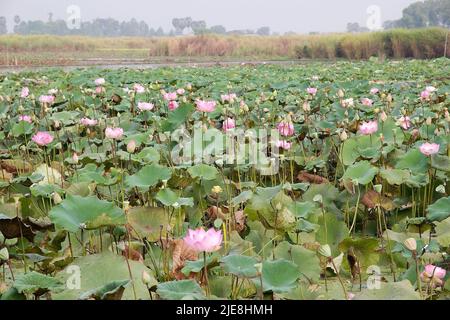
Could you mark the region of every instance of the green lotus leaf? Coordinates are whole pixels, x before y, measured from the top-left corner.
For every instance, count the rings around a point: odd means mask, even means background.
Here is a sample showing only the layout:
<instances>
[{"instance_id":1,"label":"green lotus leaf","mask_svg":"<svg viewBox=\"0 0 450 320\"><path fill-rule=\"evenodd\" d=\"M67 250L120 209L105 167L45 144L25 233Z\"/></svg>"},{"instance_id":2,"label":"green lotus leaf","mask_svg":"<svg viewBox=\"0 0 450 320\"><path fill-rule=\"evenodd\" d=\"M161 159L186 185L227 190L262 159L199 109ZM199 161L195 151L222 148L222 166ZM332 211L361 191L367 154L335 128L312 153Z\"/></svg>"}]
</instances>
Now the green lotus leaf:
<instances>
[{"instance_id":1,"label":"green lotus leaf","mask_svg":"<svg viewBox=\"0 0 450 320\"><path fill-rule=\"evenodd\" d=\"M365 185L372 181L375 176L378 172L378 168L373 166L367 161L360 161L348 167L344 174L343 179L348 180L352 182L357 182L358 184Z\"/></svg>"},{"instance_id":2,"label":"green lotus leaf","mask_svg":"<svg viewBox=\"0 0 450 320\"><path fill-rule=\"evenodd\" d=\"M248 256L233 254L235 255L229 255L221 259L221 262L226 273L230 273L234 275L239 277L250 278L257 276L257 270L255 266L258 262L256 258Z\"/></svg>"},{"instance_id":3,"label":"green lotus leaf","mask_svg":"<svg viewBox=\"0 0 450 320\"><path fill-rule=\"evenodd\" d=\"M438 200L433 204L428 206L427 211L427 218L431 221L442 221L450 217L450 197L446 197L448 198L442 198Z\"/></svg>"},{"instance_id":4,"label":"green lotus leaf","mask_svg":"<svg viewBox=\"0 0 450 320\"><path fill-rule=\"evenodd\" d=\"M156 164L152 164L144 167L135 174L130 176L127 176L126 179L127 186L130 188L138 187L139 188L147 189L154 186L158 183L163 180L169 180L171 176L171 171L169 168Z\"/></svg>"},{"instance_id":5,"label":"green lotus leaf","mask_svg":"<svg viewBox=\"0 0 450 320\"><path fill-rule=\"evenodd\" d=\"M150 274L150 280L149 287L156 285L157 283L149 269L142 263L131 260L127 262L125 257L114 254L108 251L99 254L95 254L77 258L61 272L57 273L56 278L67 285L65 290L53 296L55 300L73 300L78 299L84 294L90 291L92 292L105 291L102 293L107 293L111 288L111 284L120 281L130 280L130 270L131 272L133 281L128 285L124 285L125 289L121 299L128 300L135 299L134 291L135 289L137 299L150 299L147 287L142 281L142 274L144 271Z\"/></svg>"},{"instance_id":6,"label":"green lotus leaf","mask_svg":"<svg viewBox=\"0 0 450 320\"><path fill-rule=\"evenodd\" d=\"M215 180L218 173L218 170L214 167L204 164L200 164L191 167L187 170L192 177L193 178L198 178L204 180Z\"/></svg>"},{"instance_id":7,"label":"green lotus leaf","mask_svg":"<svg viewBox=\"0 0 450 320\"><path fill-rule=\"evenodd\" d=\"M201 287L193 280L182 280L180 281L174 281L166 282L158 284L156 293L163 299L166 300L201 300L205 299L204 293Z\"/></svg>"},{"instance_id":8,"label":"green lotus leaf","mask_svg":"<svg viewBox=\"0 0 450 320\"><path fill-rule=\"evenodd\" d=\"M287 292L291 290L297 286L297 281L301 274L296 264L292 262L285 259L280 259L272 261L267 260L262 263L262 285L264 292L270 291L278 293ZM253 280L255 284L259 281Z\"/></svg>"},{"instance_id":9,"label":"green lotus leaf","mask_svg":"<svg viewBox=\"0 0 450 320\"><path fill-rule=\"evenodd\" d=\"M77 232L81 228L89 230L107 226L113 226L122 225L126 223L124 212L112 203L107 201L98 199L96 196L84 197L69 194L65 200L57 206L52 209L49 214L51 220L57 228L63 229L72 232Z\"/></svg>"},{"instance_id":10,"label":"green lotus leaf","mask_svg":"<svg viewBox=\"0 0 450 320\"><path fill-rule=\"evenodd\" d=\"M33 271L25 274L19 275L13 285L16 290L20 293L30 294L43 293L49 291L60 291L63 287L63 283L53 277L49 276Z\"/></svg>"}]
</instances>

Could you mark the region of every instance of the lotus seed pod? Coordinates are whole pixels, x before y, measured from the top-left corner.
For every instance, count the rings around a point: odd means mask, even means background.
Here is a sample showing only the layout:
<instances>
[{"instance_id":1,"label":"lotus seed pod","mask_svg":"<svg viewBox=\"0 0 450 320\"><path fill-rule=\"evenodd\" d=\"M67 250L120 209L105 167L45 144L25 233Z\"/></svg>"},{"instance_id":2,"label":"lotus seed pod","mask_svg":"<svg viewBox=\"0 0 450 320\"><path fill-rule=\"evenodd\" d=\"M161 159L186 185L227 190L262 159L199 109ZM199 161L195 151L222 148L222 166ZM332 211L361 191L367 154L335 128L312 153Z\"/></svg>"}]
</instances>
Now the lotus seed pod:
<instances>
[{"instance_id":1,"label":"lotus seed pod","mask_svg":"<svg viewBox=\"0 0 450 320\"><path fill-rule=\"evenodd\" d=\"M412 251L416 251L417 249L417 243L415 239L413 238L409 238L404 241L404 243L405 247L409 250Z\"/></svg>"},{"instance_id":2,"label":"lotus seed pod","mask_svg":"<svg viewBox=\"0 0 450 320\"><path fill-rule=\"evenodd\" d=\"M445 186L444 185L441 185L437 186L435 190L436 190L436 192L443 194L447 193L446 192Z\"/></svg>"},{"instance_id":3,"label":"lotus seed pod","mask_svg":"<svg viewBox=\"0 0 450 320\"><path fill-rule=\"evenodd\" d=\"M318 253L322 256L328 258L332 257L331 256L331 249L329 245L327 243L326 245L322 245L318 250Z\"/></svg>"},{"instance_id":4,"label":"lotus seed pod","mask_svg":"<svg viewBox=\"0 0 450 320\"><path fill-rule=\"evenodd\" d=\"M222 188L219 186L214 186L211 190L212 193L219 194L223 192Z\"/></svg>"}]
</instances>

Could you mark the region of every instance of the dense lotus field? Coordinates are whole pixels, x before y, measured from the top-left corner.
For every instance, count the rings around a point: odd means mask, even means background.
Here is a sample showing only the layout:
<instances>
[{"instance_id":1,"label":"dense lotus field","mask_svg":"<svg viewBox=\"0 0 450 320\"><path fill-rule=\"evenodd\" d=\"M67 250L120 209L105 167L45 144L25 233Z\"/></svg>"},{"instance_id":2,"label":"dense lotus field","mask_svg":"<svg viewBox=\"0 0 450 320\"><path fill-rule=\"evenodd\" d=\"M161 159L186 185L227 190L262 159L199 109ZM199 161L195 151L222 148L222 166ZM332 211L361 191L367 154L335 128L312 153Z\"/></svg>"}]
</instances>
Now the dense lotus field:
<instances>
[{"instance_id":1,"label":"dense lotus field","mask_svg":"<svg viewBox=\"0 0 450 320\"><path fill-rule=\"evenodd\" d=\"M100 300L123 299L342 299L445 299L449 296L450 234L450 99L450 62L446 58L432 61L362 62L315 63L292 66L251 65L203 68L163 68L152 70L118 70L82 69L67 72L57 69L0 75L0 299L81 299Z\"/></svg>"}]
</instances>

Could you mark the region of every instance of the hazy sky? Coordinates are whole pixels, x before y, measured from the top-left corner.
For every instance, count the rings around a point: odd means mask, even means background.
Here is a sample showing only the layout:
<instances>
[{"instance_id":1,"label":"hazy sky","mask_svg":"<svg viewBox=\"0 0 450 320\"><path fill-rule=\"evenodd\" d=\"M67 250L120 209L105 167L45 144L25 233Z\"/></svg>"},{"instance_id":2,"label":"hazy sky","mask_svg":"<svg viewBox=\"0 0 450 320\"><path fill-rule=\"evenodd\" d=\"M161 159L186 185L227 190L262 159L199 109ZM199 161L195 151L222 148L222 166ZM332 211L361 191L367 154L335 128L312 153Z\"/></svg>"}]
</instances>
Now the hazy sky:
<instances>
[{"instance_id":1,"label":"hazy sky","mask_svg":"<svg viewBox=\"0 0 450 320\"><path fill-rule=\"evenodd\" d=\"M167 31L172 28L171 21L173 17L181 17L190 16L195 20L205 20L208 26L222 24L229 30L238 29L254 29L266 25L271 27L272 31L281 32L292 31L304 33L315 31L324 32L345 31L347 22L358 22L363 26L370 17L366 10L373 5L380 7L380 21L399 19L404 8L417 0L189 0L54 0L0 0L0 16L7 16L9 29L12 29L14 15L18 14L23 20L34 19L46 20L49 12L53 13L55 18L65 19L69 16L66 12L68 5L77 5L81 10L81 19L85 21L98 17L105 18L111 17L120 20L128 20L133 17L147 22L151 28L161 26Z\"/></svg>"}]
</instances>

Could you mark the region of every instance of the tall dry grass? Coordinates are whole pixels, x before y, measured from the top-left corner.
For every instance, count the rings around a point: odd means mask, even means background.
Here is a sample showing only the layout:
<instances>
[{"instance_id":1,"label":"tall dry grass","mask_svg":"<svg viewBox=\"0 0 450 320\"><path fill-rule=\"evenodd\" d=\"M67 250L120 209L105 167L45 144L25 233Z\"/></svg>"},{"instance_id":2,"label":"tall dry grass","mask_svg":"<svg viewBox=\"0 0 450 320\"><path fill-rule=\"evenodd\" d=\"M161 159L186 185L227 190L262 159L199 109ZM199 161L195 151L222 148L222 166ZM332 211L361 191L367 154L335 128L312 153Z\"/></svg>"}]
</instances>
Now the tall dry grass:
<instances>
[{"instance_id":1,"label":"tall dry grass","mask_svg":"<svg viewBox=\"0 0 450 320\"><path fill-rule=\"evenodd\" d=\"M134 37L104 38L73 36L32 35L28 36L18 35L6 35L0 36L0 52L46 52L59 51L92 52L98 50L115 50L136 49L147 50L149 57L248 57L271 58L287 58L334 59L338 58L353 59L365 59L375 56L391 58L435 58L444 56L445 37L449 30L440 28L430 28L428 29L412 29L408 30L400 29L380 32L355 34L294 35L290 36L229 36L209 35L155 38L138 38ZM446 56L450 56L450 45L448 45Z\"/></svg>"}]
</instances>

